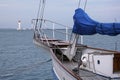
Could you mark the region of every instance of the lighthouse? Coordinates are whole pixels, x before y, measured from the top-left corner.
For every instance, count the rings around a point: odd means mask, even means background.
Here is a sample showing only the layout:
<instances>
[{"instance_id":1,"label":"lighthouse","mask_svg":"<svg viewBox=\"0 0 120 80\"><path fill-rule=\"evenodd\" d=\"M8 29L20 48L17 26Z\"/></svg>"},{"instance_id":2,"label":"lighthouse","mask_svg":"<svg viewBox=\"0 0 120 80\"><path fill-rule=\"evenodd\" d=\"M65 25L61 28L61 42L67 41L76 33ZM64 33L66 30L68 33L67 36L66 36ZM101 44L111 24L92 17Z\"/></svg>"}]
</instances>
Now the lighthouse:
<instances>
[{"instance_id":1,"label":"lighthouse","mask_svg":"<svg viewBox=\"0 0 120 80\"><path fill-rule=\"evenodd\" d=\"M17 30L21 30L21 20L18 20L18 26Z\"/></svg>"}]
</instances>

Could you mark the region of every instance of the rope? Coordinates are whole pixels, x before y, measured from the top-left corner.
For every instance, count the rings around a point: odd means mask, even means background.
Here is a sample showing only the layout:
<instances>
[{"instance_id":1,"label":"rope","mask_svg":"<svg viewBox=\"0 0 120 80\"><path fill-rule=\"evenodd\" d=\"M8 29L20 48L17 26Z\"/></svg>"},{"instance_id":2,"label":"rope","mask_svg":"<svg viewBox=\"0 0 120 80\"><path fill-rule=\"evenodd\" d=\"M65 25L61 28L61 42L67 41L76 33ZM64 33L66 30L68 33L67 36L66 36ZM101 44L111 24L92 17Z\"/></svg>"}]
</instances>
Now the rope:
<instances>
[{"instance_id":1,"label":"rope","mask_svg":"<svg viewBox=\"0 0 120 80\"><path fill-rule=\"evenodd\" d=\"M87 3L87 0L85 1L84 10L85 11Z\"/></svg>"},{"instance_id":2,"label":"rope","mask_svg":"<svg viewBox=\"0 0 120 80\"><path fill-rule=\"evenodd\" d=\"M25 66L19 67L15 69L5 70L7 71L3 70L3 72L1 69L0 74L0 78L8 77L16 75L20 73L21 72L23 72L31 69L36 67L41 66L46 63L50 62L52 59L47 60L42 62L39 62L34 64L28 65L30 66Z\"/></svg>"}]
</instances>

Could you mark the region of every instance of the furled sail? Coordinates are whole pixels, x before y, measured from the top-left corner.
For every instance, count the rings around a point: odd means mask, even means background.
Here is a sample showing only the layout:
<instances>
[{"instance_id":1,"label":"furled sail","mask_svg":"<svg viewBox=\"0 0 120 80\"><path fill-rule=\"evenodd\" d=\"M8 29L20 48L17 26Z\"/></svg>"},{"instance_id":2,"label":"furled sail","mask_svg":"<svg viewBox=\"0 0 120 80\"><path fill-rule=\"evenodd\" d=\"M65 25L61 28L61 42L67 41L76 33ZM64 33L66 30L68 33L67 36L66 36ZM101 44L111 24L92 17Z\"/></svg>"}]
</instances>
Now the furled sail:
<instances>
[{"instance_id":1,"label":"furled sail","mask_svg":"<svg viewBox=\"0 0 120 80\"><path fill-rule=\"evenodd\" d=\"M105 35L115 36L119 34L120 34L120 23L99 23L96 28L96 32L100 34Z\"/></svg>"},{"instance_id":2,"label":"furled sail","mask_svg":"<svg viewBox=\"0 0 120 80\"><path fill-rule=\"evenodd\" d=\"M75 10L75 13L73 17L74 21L74 24L72 32L77 34L84 35L92 35L98 33L104 35L109 35L114 36L120 34L120 23L101 23L93 20L84 12L85 11L80 8L79 8Z\"/></svg>"}]
</instances>

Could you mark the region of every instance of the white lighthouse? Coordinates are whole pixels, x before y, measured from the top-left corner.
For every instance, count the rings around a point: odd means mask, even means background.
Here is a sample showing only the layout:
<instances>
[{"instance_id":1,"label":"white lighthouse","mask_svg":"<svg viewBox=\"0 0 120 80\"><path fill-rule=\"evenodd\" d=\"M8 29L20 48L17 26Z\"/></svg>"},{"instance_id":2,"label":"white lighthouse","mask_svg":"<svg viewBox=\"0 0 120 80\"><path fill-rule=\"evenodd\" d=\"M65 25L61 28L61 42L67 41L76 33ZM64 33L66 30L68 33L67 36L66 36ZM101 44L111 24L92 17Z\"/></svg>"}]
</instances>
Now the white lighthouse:
<instances>
[{"instance_id":1,"label":"white lighthouse","mask_svg":"<svg viewBox=\"0 0 120 80\"><path fill-rule=\"evenodd\" d=\"M17 30L21 30L21 22L22 21L18 20L18 26Z\"/></svg>"}]
</instances>

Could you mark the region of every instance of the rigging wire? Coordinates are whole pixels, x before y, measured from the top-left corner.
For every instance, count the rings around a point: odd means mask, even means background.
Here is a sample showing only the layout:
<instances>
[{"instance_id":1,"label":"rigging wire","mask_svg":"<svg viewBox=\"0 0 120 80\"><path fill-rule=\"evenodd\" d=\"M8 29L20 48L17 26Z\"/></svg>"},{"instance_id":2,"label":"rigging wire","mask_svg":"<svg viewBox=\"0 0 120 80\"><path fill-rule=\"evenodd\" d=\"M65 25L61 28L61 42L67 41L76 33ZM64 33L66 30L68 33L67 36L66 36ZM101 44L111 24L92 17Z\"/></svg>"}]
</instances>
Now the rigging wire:
<instances>
[{"instance_id":1,"label":"rigging wire","mask_svg":"<svg viewBox=\"0 0 120 80\"><path fill-rule=\"evenodd\" d=\"M83 0L79 0L78 3L78 7L79 9L81 5L81 1ZM85 11L87 3L87 0L85 0L84 8L84 12Z\"/></svg>"},{"instance_id":2,"label":"rigging wire","mask_svg":"<svg viewBox=\"0 0 120 80\"><path fill-rule=\"evenodd\" d=\"M38 10L36 22L35 26L35 30L37 30L38 21L39 17L39 14L41 10L41 0L40 0Z\"/></svg>"},{"instance_id":3,"label":"rigging wire","mask_svg":"<svg viewBox=\"0 0 120 80\"><path fill-rule=\"evenodd\" d=\"M44 14L45 2L47 0L40 0L39 5L37 16L35 27L35 30L37 30L38 24L39 23L39 27L40 29L42 25L42 21ZM40 22L38 22L40 17L41 21Z\"/></svg>"},{"instance_id":4,"label":"rigging wire","mask_svg":"<svg viewBox=\"0 0 120 80\"><path fill-rule=\"evenodd\" d=\"M85 11L87 3L87 0L85 1L84 10Z\"/></svg>"},{"instance_id":5,"label":"rigging wire","mask_svg":"<svg viewBox=\"0 0 120 80\"><path fill-rule=\"evenodd\" d=\"M43 3L40 16L41 21L40 26L40 28L41 28L44 15L44 12L46 0L43 0L42 5Z\"/></svg>"},{"instance_id":6,"label":"rigging wire","mask_svg":"<svg viewBox=\"0 0 120 80\"><path fill-rule=\"evenodd\" d=\"M42 4L43 2L43 4L41 12L41 17L39 18L43 19L45 6L46 0L43 0Z\"/></svg>"},{"instance_id":7,"label":"rigging wire","mask_svg":"<svg viewBox=\"0 0 120 80\"><path fill-rule=\"evenodd\" d=\"M42 1L40 0L39 5L37 16L37 20L39 18L39 14L41 10L41 5Z\"/></svg>"},{"instance_id":8,"label":"rigging wire","mask_svg":"<svg viewBox=\"0 0 120 80\"><path fill-rule=\"evenodd\" d=\"M42 27L44 13L45 3L46 0L40 0L38 9L37 18L35 24L35 33L34 34L38 33L36 34L38 35L42 33L41 27ZM40 19L42 20L39 20Z\"/></svg>"},{"instance_id":9,"label":"rigging wire","mask_svg":"<svg viewBox=\"0 0 120 80\"><path fill-rule=\"evenodd\" d=\"M80 8L80 6L81 0L79 0L78 4L78 8Z\"/></svg>"}]
</instances>

